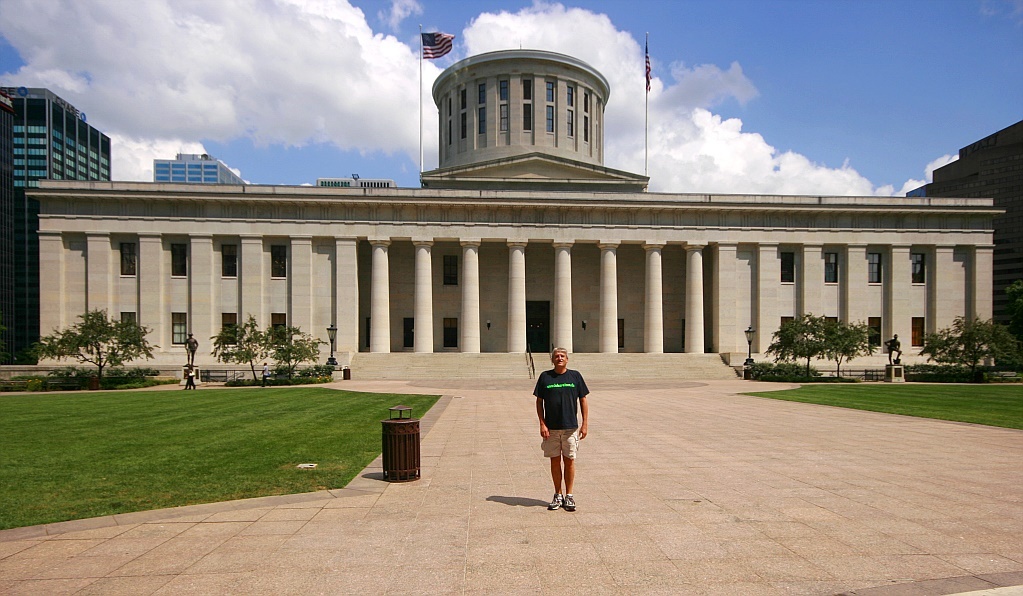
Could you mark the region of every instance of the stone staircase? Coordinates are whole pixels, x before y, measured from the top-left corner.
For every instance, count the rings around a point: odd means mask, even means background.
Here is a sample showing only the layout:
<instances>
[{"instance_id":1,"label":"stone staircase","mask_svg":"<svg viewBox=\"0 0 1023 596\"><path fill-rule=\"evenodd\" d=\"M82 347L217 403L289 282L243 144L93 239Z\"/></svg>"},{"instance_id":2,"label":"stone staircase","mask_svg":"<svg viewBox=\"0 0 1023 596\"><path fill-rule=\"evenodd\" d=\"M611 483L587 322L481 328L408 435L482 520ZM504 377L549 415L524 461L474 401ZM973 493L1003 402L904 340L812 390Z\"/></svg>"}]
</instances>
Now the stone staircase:
<instances>
[{"instance_id":1,"label":"stone staircase","mask_svg":"<svg viewBox=\"0 0 1023 596\"><path fill-rule=\"evenodd\" d=\"M419 354L408 352L378 354L361 352L351 355L352 377L358 379L414 380L419 379L530 379L526 354L491 353L474 354L452 353ZM667 379L686 380L733 379L737 377L735 370L724 363L719 354L650 354L628 353L619 354L575 353L570 356L569 367L581 371L586 379L612 380L617 379ZM544 354L533 354L533 362L537 373L551 367L548 356Z\"/></svg>"}]
</instances>

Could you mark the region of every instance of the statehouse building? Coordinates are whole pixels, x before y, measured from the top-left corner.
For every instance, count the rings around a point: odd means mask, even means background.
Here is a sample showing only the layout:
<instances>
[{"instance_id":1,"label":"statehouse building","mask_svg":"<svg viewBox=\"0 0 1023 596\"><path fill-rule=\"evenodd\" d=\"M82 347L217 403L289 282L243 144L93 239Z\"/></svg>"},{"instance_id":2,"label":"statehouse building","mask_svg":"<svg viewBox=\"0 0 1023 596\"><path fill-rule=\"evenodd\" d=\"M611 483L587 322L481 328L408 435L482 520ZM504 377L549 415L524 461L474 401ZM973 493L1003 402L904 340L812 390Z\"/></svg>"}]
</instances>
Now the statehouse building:
<instances>
[{"instance_id":1,"label":"statehouse building","mask_svg":"<svg viewBox=\"0 0 1023 596\"><path fill-rule=\"evenodd\" d=\"M326 327L337 326L337 360L355 365L360 353L547 353L554 344L576 353L719 353L725 359L764 352L782 321L808 313L869 324L877 341L899 334L908 362L918 353L923 334L949 326L956 316L992 317L992 220L999 212L989 199L969 198L734 195L647 192L648 177L604 166L604 109L613 96L605 76L577 58L544 51L512 50L475 55L446 68L432 88L439 116L439 168L422 174L422 188L216 185L161 183L46 181L28 192L39 201L40 334L70 325L86 309L103 309L151 328L157 365L179 365L185 361L185 339L193 332L208 353L208 338L253 314L261 326L291 324L326 341ZM757 330L750 347L743 332L749 327Z\"/></svg>"}]
</instances>

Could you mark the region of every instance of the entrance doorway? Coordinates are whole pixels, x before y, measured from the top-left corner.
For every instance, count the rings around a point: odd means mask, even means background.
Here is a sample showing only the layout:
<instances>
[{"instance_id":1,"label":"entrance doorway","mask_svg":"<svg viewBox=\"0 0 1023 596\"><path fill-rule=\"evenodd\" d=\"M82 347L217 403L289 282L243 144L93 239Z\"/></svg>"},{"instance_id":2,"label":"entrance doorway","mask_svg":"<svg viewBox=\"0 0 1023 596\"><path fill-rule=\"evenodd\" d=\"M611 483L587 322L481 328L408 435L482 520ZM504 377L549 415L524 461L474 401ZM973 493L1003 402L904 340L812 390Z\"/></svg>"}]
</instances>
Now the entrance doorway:
<instances>
[{"instance_id":1,"label":"entrance doorway","mask_svg":"<svg viewBox=\"0 0 1023 596\"><path fill-rule=\"evenodd\" d=\"M550 340L550 301L526 301L527 346L530 352L547 354L551 349Z\"/></svg>"}]
</instances>

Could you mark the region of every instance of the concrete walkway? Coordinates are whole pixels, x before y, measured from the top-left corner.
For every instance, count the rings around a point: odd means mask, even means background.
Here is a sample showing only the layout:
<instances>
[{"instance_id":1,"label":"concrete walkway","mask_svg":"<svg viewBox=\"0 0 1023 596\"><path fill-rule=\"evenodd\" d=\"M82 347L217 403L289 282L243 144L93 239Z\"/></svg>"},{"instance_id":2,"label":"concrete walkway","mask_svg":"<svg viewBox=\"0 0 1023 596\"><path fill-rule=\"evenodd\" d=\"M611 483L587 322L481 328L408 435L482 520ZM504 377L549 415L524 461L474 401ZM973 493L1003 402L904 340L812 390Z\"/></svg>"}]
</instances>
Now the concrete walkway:
<instances>
[{"instance_id":1,"label":"concrete walkway","mask_svg":"<svg viewBox=\"0 0 1023 596\"><path fill-rule=\"evenodd\" d=\"M913 418L740 396L739 392L781 388L742 381L601 383L592 387L590 436L582 442L575 493L579 511L546 511L553 490L541 451L530 381L373 382L351 381L332 385L344 389L446 394L424 421L422 480L393 485L380 481L379 459L345 490L197 506L0 532L0 594L391 594L456 593L545 594L777 594L940 595L1023 585L1023 431ZM1021 594L1017 587L987 593Z\"/></svg>"}]
</instances>

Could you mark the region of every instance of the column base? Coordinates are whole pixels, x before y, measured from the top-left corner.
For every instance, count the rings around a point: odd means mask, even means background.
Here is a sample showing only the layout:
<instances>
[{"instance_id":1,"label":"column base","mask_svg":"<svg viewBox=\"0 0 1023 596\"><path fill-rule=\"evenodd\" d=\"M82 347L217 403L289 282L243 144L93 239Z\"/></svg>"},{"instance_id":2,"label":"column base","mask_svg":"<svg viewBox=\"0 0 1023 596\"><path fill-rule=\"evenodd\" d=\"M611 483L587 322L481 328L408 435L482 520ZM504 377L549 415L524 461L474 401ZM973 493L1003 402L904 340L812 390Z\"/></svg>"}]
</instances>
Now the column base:
<instances>
[{"instance_id":1,"label":"column base","mask_svg":"<svg viewBox=\"0 0 1023 596\"><path fill-rule=\"evenodd\" d=\"M905 382L904 370L904 366L900 365L886 365L884 382Z\"/></svg>"}]
</instances>

